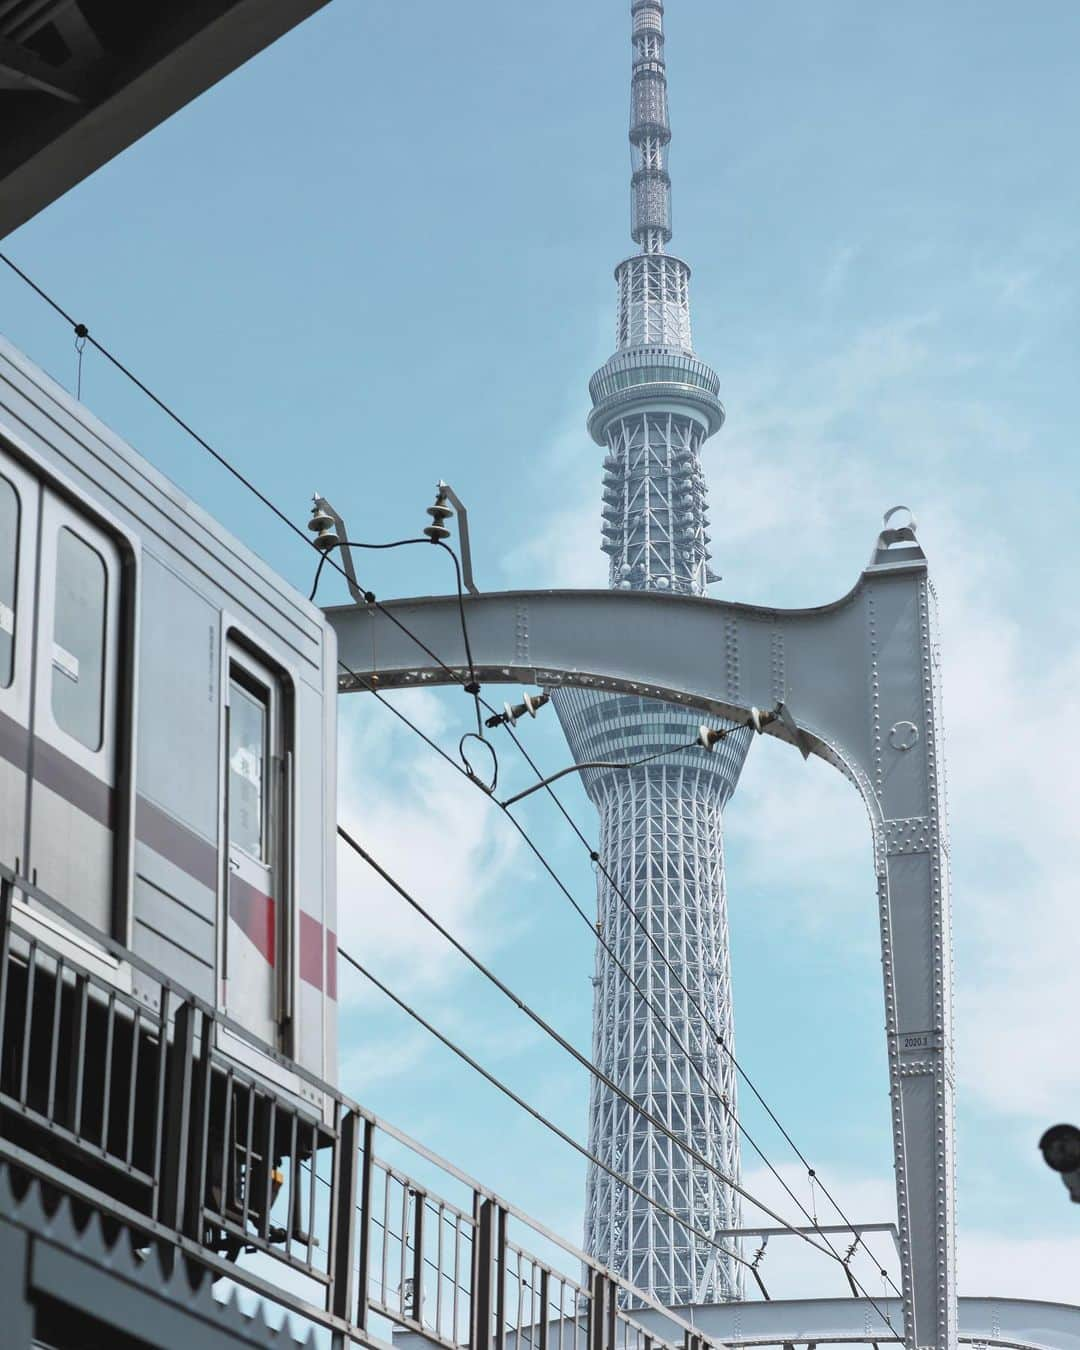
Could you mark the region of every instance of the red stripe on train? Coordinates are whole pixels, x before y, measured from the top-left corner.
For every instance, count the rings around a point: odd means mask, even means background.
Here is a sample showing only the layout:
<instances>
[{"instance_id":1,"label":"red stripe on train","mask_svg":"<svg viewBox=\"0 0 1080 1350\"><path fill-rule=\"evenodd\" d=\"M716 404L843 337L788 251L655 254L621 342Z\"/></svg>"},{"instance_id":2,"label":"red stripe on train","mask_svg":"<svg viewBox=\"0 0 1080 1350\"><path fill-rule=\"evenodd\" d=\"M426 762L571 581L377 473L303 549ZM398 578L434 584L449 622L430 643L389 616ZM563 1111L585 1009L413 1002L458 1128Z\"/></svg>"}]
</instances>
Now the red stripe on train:
<instances>
[{"instance_id":1,"label":"red stripe on train","mask_svg":"<svg viewBox=\"0 0 1080 1350\"><path fill-rule=\"evenodd\" d=\"M140 796L138 800L138 837L143 843L209 889L214 889L217 870L217 849L182 825L162 809ZM274 900L230 872L229 914L272 967L276 963L276 906ZM299 973L302 980L337 1001L337 935L301 909L299 913Z\"/></svg>"},{"instance_id":2,"label":"red stripe on train","mask_svg":"<svg viewBox=\"0 0 1080 1350\"><path fill-rule=\"evenodd\" d=\"M299 970L300 978L321 991L323 987L323 926L312 916L301 910L299 914Z\"/></svg>"},{"instance_id":3,"label":"red stripe on train","mask_svg":"<svg viewBox=\"0 0 1080 1350\"><path fill-rule=\"evenodd\" d=\"M324 968L325 972L325 992L330 999L337 1001L337 937L330 929L324 929L316 918L300 910L299 947L299 968L300 978L320 991L324 990Z\"/></svg>"},{"instance_id":4,"label":"red stripe on train","mask_svg":"<svg viewBox=\"0 0 1080 1350\"><path fill-rule=\"evenodd\" d=\"M326 970L327 974L326 991L329 998L336 1001L338 997L337 979L338 963L337 936L333 931L326 929Z\"/></svg>"},{"instance_id":5,"label":"red stripe on train","mask_svg":"<svg viewBox=\"0 0 1080 1350\"><path fill-rule=\"evenodd\" d=\"M276 961L276 908L274 900L234 874L230 874L229 895L229 914L272 967Z\"/></svg>"}]
</instances>

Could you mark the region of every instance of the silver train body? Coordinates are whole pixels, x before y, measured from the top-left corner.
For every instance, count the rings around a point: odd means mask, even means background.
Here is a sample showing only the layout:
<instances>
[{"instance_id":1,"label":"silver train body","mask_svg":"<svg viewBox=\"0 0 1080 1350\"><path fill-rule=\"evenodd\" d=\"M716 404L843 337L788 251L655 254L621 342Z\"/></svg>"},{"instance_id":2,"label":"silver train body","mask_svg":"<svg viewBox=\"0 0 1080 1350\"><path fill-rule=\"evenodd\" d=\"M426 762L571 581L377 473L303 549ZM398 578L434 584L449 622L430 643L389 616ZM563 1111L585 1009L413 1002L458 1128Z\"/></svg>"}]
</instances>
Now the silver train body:
<instances>
[{"instance_id":1,"label":"silver train body","mask_svg":"<svg viewBox=\"0 0 1080 1350\"><path fill-rule=\"evenodd\" d=\"M312 1088L287 1067L290 1060L327 1082L336 1082L336 643L323 615L10 345L0 339L0 861L214 1007L272 1052L218 1026L219 1048L288 1092L313 1100ZM21 921L39 926L44 939L122 990L153 1002L157 988L75 929L30 903Z\"/></svg>"}]
</instances>

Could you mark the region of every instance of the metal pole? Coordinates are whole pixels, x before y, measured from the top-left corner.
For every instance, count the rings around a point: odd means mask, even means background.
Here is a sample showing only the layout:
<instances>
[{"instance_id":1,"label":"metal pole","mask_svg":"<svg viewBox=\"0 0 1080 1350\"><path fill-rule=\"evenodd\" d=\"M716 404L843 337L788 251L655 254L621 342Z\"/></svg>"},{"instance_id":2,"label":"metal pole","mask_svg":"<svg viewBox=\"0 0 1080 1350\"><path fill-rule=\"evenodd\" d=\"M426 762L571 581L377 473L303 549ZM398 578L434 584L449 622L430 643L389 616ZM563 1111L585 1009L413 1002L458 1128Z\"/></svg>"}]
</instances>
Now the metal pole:
<instances>
[{"instance_id":1,"label":"metal pole","mask_svg":"<svg viewBox=\"0 0 1080 1350\"><path fill-rule=\"evenodd\" d=\"M330 1224L332 1248L330 1263L331 1284L330 1297L330 1310L334 1316L346 1321L351 1320L354 1306L354 1254L357 1231L357 1196L361 1119L354 1111L347 1111L342 1119L334 1160Z\"/></svg>"}]
</instances>

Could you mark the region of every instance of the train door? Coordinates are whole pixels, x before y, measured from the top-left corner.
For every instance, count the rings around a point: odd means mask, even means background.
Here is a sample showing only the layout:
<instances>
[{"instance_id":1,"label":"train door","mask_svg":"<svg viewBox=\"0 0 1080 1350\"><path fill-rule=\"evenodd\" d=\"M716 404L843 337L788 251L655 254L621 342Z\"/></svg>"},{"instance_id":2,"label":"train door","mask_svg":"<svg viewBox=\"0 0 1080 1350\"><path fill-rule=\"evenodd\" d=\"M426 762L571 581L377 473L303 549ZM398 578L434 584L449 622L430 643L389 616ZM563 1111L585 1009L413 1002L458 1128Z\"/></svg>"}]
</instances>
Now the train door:
<instances>
[{"instance_id":1,"label":"train door","mask_svg":"<svg viewBox=\"0 0 1080 1350\"><path fill-rule=\"evenodd\" d=\"M114 541L59 497L42 487L36 562L38 579L31 733L31 788L28 856L30 873L45 890L105 933L116 933L115 862L118 691L120 671L120 557Z\"/></svg>"},{"instance_id":2,"label":"train door","mask_svg":"<svg viewBox=\"0 0 1080 1350\"><path fill-rule=\"evenodd\" d=\"M265 1042L283 1050L283 1025L286 1019L289 948L287 889L285 882L285 827L286 782L285 729L280 682L267 668L243 650L230 643L225 718L226 764L225 782L228 859L224 969L226 1012Z\"/></svg>"},{"instance_id":3,"label":"train door","mask_svg":"<svg viewBox=\"0 0 1080 1350\"><path fill-rule=\"evenodd\" d=\"M33 600L39 496L38 484L0 452L0 862L14 871L26 860L27 789L29 766L34 609Z\"/></svg>"}]
</instances>

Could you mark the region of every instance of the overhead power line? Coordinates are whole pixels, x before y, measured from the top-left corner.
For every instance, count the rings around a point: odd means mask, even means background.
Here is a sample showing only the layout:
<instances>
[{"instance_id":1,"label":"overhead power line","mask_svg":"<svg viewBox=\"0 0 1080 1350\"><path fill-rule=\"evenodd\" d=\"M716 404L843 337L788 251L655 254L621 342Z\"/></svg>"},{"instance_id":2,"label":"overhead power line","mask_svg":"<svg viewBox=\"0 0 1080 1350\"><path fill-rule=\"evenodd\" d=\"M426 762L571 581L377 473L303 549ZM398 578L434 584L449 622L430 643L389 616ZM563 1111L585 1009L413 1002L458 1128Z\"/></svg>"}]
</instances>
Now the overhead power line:
<instances>
[{"instance_id":1,"label":"overhead power line","mask_svg":"<svg viewBox=\"0 0 1080 1350\"><path fill-rule=\"evenodd\" d=\"M117 357L94 337L85 324L75 321L69 313L10 258L0 251L0 260L62 318L70 325L80 341L87 342L134 385L171 420L213 457L215 461L249 491L289 529L310 546L311 542L303 530L244 474L156 394Z\"/></svg>"},{"instance_id":2,"label":"overhead power line","mask_svg":"<svg viewBox=\"0 0 1080 1350\"><path fill-rule=\"evenodd\" d=\"M795 1193L738 1116L724 1099L724 1095L707 1074L651 996L646 991L593 923L521 823L505 805L492 798L584 923L671 1040L684 1054L693 1072L718 1095L736 1127L783 1190L810 1224L818 1229L817 1219ZM442 747L418 727L395 705L381 696L368 682L357 676L367 689L374 691L380 702L454 769L465 776L470 777ZM824 1248L817 1248L849 1269L844 1259L823 1233ZM878 1271L883 1269L861 1238L859 1243L873 1260ZM706 1015L703 1019L719 1044L723 1043ZM841 1213L844 1223L850 1222Z\"/></svg>"},{"instance_id":3,"label":"overhead power line","mask_svg":"<svg viewBox=\"0 0 1080 1350\"><path fill-rule=\"evenodd\" d=\"M0 260L73 329L80 353L87 342L204 450L239 483L249 491L280 521L308 547L314 547L313 540L245 474L179 415L119 358L93 336L85 324L78 321L5 253L0 252ZM458 764L432 739L423 732L382 695L380 691L339 659L338 665L355 683L370 692L443 758L489 796L495 790L476 774L463 751L463 743L474 733L467 733L458 748L465 767ZM843 1221L849 1223L838 1203L811 1167L803 1154L704 1013L705 1022L721 1047L807 1170L812 1182L816 1179L817 1184ZM625 976L642 997L647 998L604 940L521 825L503 805L504 812L583 920L599 939ZM454 683L465 684L461 673L450 666L371 592L364 591L365 599L417 645ZM438 544L449 552L455 564L459 610L470 673L470 683L463 685L476 701L478 712L481 704L494 714L495 709L480 697L476 684L465 614L460 564L454 551L439 540L424 539ZM616 883L550 786L545 784L546 789L594 861L598 864L622 902L628 906L636 922L641 925L640 918ZM816 1222L754 1143L736 1115L728 1109L738 1127L807 1218ZM540 772L508 724L505 729L538 776ZM492 752L497 780L498 758L479 726L476 736ZM661 958L683 986L689 997L693 997L661 951ZM329 564L348 581L348 575L336 560L331 558ZM320 553L320 562L315 583L328 557L327 553ZM896 1292L901 1293L886 1271L882 1270L882 1274ZM857 1242L872 1256L861 1237L856 1234ZM646 1005L656 1014L649 1000ZM655 939L643 929L651 942ZM833 1250L836 1259L844 1260Z\"/></svg>"},{"instance_id":4,"label":"overhead power line","mask_svg":"<svg viewBox=\"0 0 1080 1350\"><path fill-rule=\"evenodd\" d=\"M337 828L339 837L464 958L511 1002L592 1076L614 1093L642 1118L682 1150L684 1154L779 1224L784 1230L806 1242L812 1249L836 1261L844 1270L851 1285L864 1295L886 1321L887 1317L851 1272L848 1262L833 1248L826 1235L822 1233L823 1246L773 1210L740 1183L725 1173L652 1112L638 1102L615 1081L577 1048L458 939L401 883L379 863L340 823ZM818 1229L817 1220L804 1210L805 1217ZM346 951L341 953L352 964L357 964ZM670 1035L675 1035L669 1025L664 1023ZM604 1170L614 1176L612 1169L605 1166ZM756 1272L753 1263L743 1262ZM724 1248L713 1243L723 1253Z\"/></svg>"},{"instance_id":5,"label":"overhead power line","mask_svg":"<svg viewBox=\"0 0 1080 1350\"><path fill-rule=\"evenodd\" d=\"M86 324L74 320L70 313L6 254L0 251L0 260L72 328L81 347L88 343L137 388L167 417L179 427L309 548L319 553L320 558L315 581L316 587L323 567L327 562L348 582L349 578L343 567L327 553L316 549L313 539L281 508L220 451L156 393L119 358L92 334ZM448 665L417 635L392 612L380 603L374 592L364 589L365 599L411 640L456 683L463 683L458 672ZM459 610L470 673L466 691L478 700L479 691L472 668L471 648L466 624L460 563L454 551L440 540L424 538L423 542L438 545L449 553L454 562ZM495 779L497 783L497 756L484 736L479 706L477 701L477 738L489 747L495 762ZM469 778L487 790L494 791L494 784L486 785L475 773L462 752ZM343 670L357 678L343 662L338 662ZM378 547L382 546L353 544L354 547ZM473 734L468 732L462 743Z\"/></svg>"},{"instance_id":6,"label":"overhead power line","mask_svg":"<svg viewBox=\"0 0 1080 1350\"><path fill-rule=\"evenodd\" d=\"M5 253L0 252L0 260L70 326L78 338L88 343L148 398L161 412L178 426L210 455L218 464L255 497L282 523L309 548L314 548L313 541L302 528L246 475L199 433L163 399L158 395L117 356L94 336L86 325L73 319L70 313L36 282ZM457 674L448 666L414 633L379 602L373 593L368 592L372 604L413 641L442 669L457 680ZM329 564L345 577L345 571L333 558Z\"/></svg>"},{"instance_id":7,"label":"overhead power line","mask_svg":"<svg viewBox=\"0 0 1080 1350\"><path fill-rule=\"evenodd\" d=\"M809 1241L811 1246L827 1255L834 1255L816 1244L706 1157L689 1142L678 1135L654 1113L639 1103L614 1080L585 1055L514 991L449 930L395 878L340 824L337 830L339 837L407 903L481 974L594 1078L605 1085L653 1127L678 1146L688 1157L790 1232Z\"/></svg>"},{"instance_id":8,"label":"overhead power line","mask_svg":"<svg viewBox=\"0 0 1080 1350\"><path fill-rule=\"evenodd\" d=\"M752 1269L752 1263L736 1251L730 1250L688 1220L649 1195L628 1178L624 1177L523 1098L459 1046L392 990L345 949L339 946L339 956L366 978L397 1006L442 1044L515 1104L588 1161L601 1169L648 1204L723 1254ZM754 1273L765 1298L769 1297L755 1269Z\"/></svg>"},{"instance_id":9,"label":"overhead power line","mask_svg":"<svg viewBox=\"0 0 1080 1350\"><path fill-rule=\"evenodd\" d=\"M635 923L657 953L666 968L693 1003L720 1048L806 1170L812 1185L816 1184L844 1224L850 1225L851 1221L774 1111L725 1039L711 1021L708 1014L649 930L629 899L605 865L601 855L590 843L566 807L509 723L502 722L504 729L566 821ZM870 1258L896 1294L902 1297L902 1292L860 1235L852 1229L857 1244ZM735 1114L736 1126L767 1165L776 1174ZM816 1220L794 1195L786 1183L781 1183L806 1217L818 1227ZM594 932L595 926L575 903L575 909Z\"/></svg>"},{"instance_id":10,"label":"overhead power line","mask_svg":"<svg viewBox=\"0 0 1080 1350\"><path fill-rule=\"evenodd\" d=\"M683 1052L696 1075L717 1094L736 1127L780 1186L815 1230L820 1230L817 1218L798 1197L755 1140L720 1090L705 1073L664 1015L614 951L598 927L589 918L521 823L508 808L509 803L498 801L467 765L464 769L432 738L421 729L367 680L339 661L351 678L369 692L414 734L453 768L482 789L510 821L512 825L619 970L672 1040ZM731 1058L734 1065L794 1149L794 1144L757 1088L738 1062L700 1004L694 1000L704 1022L723 1052ZM543 783L545 787L589 853L591 859L599 865L623 904L629 908L636 922L641 926L641 922L625 894L603 866L599 854L589 846L588 842L548 783ZM859 1234L852 1228L856 1247L861 1247L874 1262L875 1266L896 1292L900 1291ZM503 722L509 735L538 778L542 779L541 772L508 723ZM648 939L657 949L662 959L691 999L692 994L648 930L643 928ZM826 1248L818 1248L844 1266L853 1281L848 1262L833 1246L826 1235L821 1234ZM819 1181L820 1188L845 1224L851 1223L826 1188ZM796 1147L796 1152L807 1168L812 1187L817 1175ZM479 702L493 715L497 712L488 701L479 696ZM440 662L443 669L457 679L461 678L451 668ZM465 630L465 617L462 603L461 622ZM459 570L459 604L462 602ZM453 550L444 545L454 558ZM467 630L464 639L468 643ZM731 1179L724 1178L728 1185Z\"/></svg>"}]
</instances>

